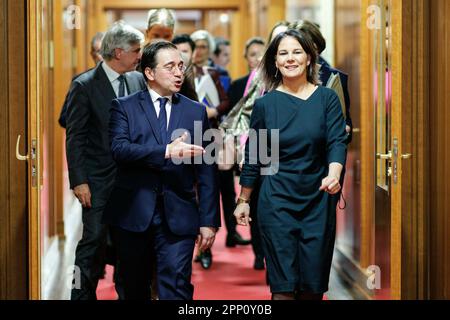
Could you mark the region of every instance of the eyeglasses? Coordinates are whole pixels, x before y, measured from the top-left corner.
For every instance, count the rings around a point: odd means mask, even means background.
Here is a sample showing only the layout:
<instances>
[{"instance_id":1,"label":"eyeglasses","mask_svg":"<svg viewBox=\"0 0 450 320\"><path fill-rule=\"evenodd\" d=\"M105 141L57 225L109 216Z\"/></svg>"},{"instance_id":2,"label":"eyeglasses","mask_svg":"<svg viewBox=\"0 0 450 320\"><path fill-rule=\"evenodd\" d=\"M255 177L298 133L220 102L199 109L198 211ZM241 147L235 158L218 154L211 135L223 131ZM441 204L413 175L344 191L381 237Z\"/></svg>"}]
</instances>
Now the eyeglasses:
<instances>
[{"instance_id":1,"label":"eyeglasses","mask_svg":"<svg viewBox=\"0 0 450 320\"><path fill-rule=\"evenodd\" d=\"M167 71L173 73L171 74L175 74L175 73L177 69L182 73L184 74L185 70L186 72L187 67L183 64L178 65L174 64L170 64L168 65L162 66L162 70L163 69Z\"/></svg>"}]
</instances>

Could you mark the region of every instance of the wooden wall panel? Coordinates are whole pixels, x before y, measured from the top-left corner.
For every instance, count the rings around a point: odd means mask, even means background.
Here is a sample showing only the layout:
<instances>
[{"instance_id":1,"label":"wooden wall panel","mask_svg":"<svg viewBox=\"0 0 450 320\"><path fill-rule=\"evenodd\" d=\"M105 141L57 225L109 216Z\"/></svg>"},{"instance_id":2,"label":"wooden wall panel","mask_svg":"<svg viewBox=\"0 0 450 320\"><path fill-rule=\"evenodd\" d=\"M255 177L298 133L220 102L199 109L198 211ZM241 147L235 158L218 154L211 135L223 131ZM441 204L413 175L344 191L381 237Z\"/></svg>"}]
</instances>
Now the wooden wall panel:
<instances>
[{"instance_id":1,"label":"wooden wall panel","mask_svg":"<svg viewBox=\"0 0 450 320\"><path fill-rule=\"evenodd\" d=\"M430 168L430 231L430 278L430 299L450 299L450 201L450 189L448 181L450 180L450 97L450 19L450 0L430 0L430 95Z\"/></svg>"},{"instance_id":2,"label":"wooden wall panel","mask_svg":"<svg viewBox=\"0 0 450 320\"><path fill-rule=\"evenodd\" d=\"M16 140L19 133L22 137L20 150L23 155L27 152L26 143L26 62L25 53L26 47L25 24L22 22L26 20L25 2L8 0L0 2L0 40L2 44L0 48L0 106L0 201L0 299L24 299L28 298L27 257L28 250L27 243L27 163L16 160L15 153Z\"/></svg>"}]
</instances>

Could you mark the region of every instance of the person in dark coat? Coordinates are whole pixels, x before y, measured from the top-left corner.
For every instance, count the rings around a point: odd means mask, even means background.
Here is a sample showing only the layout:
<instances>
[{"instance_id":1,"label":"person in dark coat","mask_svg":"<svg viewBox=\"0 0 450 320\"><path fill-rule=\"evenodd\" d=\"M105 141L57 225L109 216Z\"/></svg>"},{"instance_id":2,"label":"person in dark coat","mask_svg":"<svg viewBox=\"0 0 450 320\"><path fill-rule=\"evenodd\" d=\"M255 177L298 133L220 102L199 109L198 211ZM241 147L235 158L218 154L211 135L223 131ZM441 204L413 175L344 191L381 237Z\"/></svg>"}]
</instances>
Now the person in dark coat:
<instances>
[{"instance_id":1,"label":"person in dark coat","mask_svg":"<svg viewBox=\"0 0 450 320\"><path fill-rule=\"evenodd\" d=\"M256 100L251 117L250 128L256 133L255 138L248 139L245 152L245 160L240 180L242 188L234 214L239 225L247 225L251 221L249 204L254 186L261 182L258 203L258 223L261 233L272 299L277 300L308 299L320 300L327 290L334 246L336 226L336 207L341 186L339 182L341 173L346 161L346 141L345 122L338 96L333 90L319 85L318 76L316 69L317 55L314 44L308 35L302 31L288 30L276 36L269 46L262 61L262 72L268 93ZM267 129L268 139L260 140L257 135ZM271 142L265 149L262 144L266 140ZM269 161L260 157L267 152Z\"/></svg>"}]
</instances>

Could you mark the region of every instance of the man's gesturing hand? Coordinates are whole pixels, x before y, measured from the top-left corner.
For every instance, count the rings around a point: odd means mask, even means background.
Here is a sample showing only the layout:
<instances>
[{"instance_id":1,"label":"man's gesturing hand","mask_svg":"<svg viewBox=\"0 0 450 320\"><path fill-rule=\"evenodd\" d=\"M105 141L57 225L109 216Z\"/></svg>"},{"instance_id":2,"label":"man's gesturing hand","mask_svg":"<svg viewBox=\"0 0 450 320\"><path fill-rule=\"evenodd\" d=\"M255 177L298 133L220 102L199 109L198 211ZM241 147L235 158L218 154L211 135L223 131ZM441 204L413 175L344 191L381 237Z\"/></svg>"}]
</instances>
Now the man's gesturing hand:
<instances>
[{"instance_id":1,"label":"man's gesturing hand","mask_svg":"<svg viewBox=\"0 0 450 320\"><path fill-rule=\"evenodd\" d=\"M169 158L181 159L186 158L195 157L204 154L205 151L203 147L191 144L184 143L187 137L187 133L183 133L183 135L172 142L168 146L168 152Z\"/></svg>"}]
</instances>

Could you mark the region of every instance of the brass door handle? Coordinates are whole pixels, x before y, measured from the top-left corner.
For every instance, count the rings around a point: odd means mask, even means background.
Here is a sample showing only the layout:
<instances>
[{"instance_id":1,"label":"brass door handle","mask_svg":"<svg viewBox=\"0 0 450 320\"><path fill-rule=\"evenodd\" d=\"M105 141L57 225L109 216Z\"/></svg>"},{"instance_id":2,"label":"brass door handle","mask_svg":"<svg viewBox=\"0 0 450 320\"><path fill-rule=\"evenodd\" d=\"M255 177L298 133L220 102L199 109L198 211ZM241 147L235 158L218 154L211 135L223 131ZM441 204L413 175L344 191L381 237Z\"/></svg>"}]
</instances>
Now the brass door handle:
<instances>
[{"instance_id":1,"label":"brass door handle","mask_svg":"<svg viewBox=\"0 0 450 320\"><path fill-rule=\"evenodd\" d=\"M26 156L21 155L19 149L21 135L18 135L16 146L16 158L21 161L27 161L29 159L29 155L24 155Z\"/></svg>"},{"instance_id":2,"label":"brass door handle","mask_svg":"<svg viewBox=\"0 0 450 320\"><path fill-rule=\"evenodd\" d=\"M377 153L376 156L377 159L390 160L392 159L392 153L390 150L387 154L383 154Z\"/></svg>"},{"instance_id":3,"label":"brass door handle","mask_svg":"<svg viewBox=\"0 0 450 320\"><path fill-rule=\"evenodd\" d=\"M406 153L407 154L402 154L401 157L403 159L408 159L412 158L412 154Z\"/></svg>"}]
</instances>

